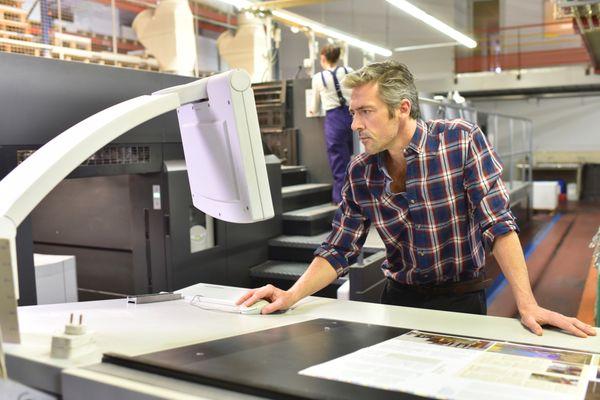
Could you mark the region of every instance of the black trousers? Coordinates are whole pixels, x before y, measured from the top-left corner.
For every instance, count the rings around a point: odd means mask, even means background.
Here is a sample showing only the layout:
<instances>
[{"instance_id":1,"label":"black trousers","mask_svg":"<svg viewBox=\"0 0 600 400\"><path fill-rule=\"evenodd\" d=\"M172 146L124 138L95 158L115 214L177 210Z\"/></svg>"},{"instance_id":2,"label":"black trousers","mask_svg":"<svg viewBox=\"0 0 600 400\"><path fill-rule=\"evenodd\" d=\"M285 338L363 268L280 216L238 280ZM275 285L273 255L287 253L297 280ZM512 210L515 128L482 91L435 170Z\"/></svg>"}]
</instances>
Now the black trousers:
<instances>
[{"instance_id":1,"label":"black trousers","mask_svg":"<svg viewBox=\"0 0 600 400\"><path fill-rule=\"evenodd\" d=\"M402 285L394 284L388 279L385 284L381 297L381 303L383 304L403 306L436 310L458 312L485 315L487 314L487 307L485 294L485 290L461 294L437 294L433 295L414 290L408 286L404 287L399 287Z\"/></svg>"}]
</instances>

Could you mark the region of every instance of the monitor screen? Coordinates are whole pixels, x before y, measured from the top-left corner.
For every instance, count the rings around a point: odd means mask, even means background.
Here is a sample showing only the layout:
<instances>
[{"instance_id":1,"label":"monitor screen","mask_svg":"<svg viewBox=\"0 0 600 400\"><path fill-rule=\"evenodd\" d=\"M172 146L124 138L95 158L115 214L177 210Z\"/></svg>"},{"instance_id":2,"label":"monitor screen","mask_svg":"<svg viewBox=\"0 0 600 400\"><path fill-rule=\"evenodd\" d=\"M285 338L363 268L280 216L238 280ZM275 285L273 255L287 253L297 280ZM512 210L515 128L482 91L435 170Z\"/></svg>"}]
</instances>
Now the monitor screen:
<instances>
[{"instance_id":1,"label":"monitor screen","mask_svg":"<svg viewBox=\"0 0 600 400\"><path fill-rule=\"evenodd\" d=\"M206 97L179 107L177 111L193 203L196 208L216 218L226 221L240 223L248 223L268 219L274 216L273 205L270 192L257 115L250 77L244 70L233 70L205 79Z\"/></svg>"}]
</instances>

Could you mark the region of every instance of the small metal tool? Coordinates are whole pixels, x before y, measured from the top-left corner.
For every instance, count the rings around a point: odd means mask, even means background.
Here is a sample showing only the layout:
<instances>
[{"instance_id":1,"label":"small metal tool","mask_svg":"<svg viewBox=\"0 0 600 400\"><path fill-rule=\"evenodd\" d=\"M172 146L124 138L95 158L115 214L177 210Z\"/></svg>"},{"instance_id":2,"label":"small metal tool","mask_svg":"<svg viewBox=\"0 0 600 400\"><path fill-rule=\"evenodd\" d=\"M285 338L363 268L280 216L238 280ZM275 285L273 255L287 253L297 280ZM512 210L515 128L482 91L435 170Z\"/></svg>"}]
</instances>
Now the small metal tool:
<instances>
[{"instance_id":1,"label":"small metal tool","mask_svg":"<svg viewBox=\"0 0 600 400\"><path fill-rule=\"evenodd\" d=\"M128 296L127 299L128 303L143 304L150 303L167 301L183 299L183 295L178 293L164 292L160 293L150 294L134 295Z\"/></svg>"}]
</instances>

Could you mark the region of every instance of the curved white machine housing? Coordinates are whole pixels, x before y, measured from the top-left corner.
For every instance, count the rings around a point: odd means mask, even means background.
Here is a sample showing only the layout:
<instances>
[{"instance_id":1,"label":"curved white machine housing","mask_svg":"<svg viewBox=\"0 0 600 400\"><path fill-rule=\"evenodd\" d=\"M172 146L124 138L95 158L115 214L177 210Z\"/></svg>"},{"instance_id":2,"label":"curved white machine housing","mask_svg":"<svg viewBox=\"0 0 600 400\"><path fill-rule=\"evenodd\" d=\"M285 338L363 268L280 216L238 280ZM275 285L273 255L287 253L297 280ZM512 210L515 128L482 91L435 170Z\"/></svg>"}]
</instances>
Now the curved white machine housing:
<instances>
[{"instance_id":1,"label":"curved white machine housing","mask_svg":"<svg viewBox=\"0 0 600 400\"><path fill-rule=\"evenodd\" d=\"M35 152L6 176L0 183L0 292L8 295L10 302L0 302L0 324L6 341L18 342L19 338L16 308L18 293L15 242L17 227L47 194L72 171L95 152L132 128L166 112L178 109L179 119L193 203L200 210L216 218L230 222L247 223L271 218L274 214L253 94L249 76L244 70L233 70L186 84L129 100L95 114L62 133Z\"/></svg>"}]
</instances>

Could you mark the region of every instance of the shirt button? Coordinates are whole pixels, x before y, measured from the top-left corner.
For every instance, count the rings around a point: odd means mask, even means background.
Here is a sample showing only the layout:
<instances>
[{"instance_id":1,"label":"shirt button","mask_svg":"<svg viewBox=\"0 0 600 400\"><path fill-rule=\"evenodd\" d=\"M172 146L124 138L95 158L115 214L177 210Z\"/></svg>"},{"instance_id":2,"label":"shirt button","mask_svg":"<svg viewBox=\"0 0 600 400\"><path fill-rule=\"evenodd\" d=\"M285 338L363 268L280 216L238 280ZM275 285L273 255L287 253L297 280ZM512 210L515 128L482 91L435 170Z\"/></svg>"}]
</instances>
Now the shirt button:
<instances>
[{"instance_id":1,"label":"shirt button","mask_svg":"<svg viewBox=\"0 0 600 400\"><path fill-rule=\"evenodd\" d=\"M420 224L416 224L415 227L417 229L421 229L422 225Z\"/></svg>"},{"instance_id":2,"label":"shirt button","mask_svg":"<svg viewBox=\"0 0 600 400\"><path fill-rule=\"evenodd\" d=\"M418 255L420 256L424 256L425 252L424 254L424 251L418 251Z\"/></svg>"},{"instance_id":3,"label":"shirt button","mask_svg":"<svg viewBox=\"0 0 600 400\"><path fill-rule=\"evenodd\" d=\"M410 204L415 204L415 200L413 199L411 199L410 202Z\"/></svg>"}]
</instances>

